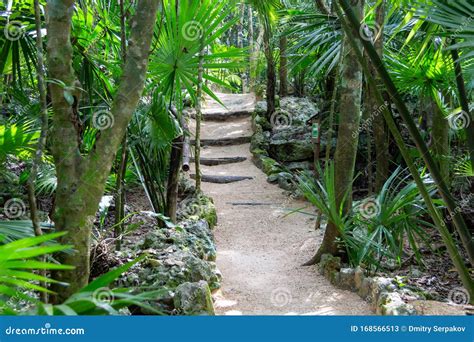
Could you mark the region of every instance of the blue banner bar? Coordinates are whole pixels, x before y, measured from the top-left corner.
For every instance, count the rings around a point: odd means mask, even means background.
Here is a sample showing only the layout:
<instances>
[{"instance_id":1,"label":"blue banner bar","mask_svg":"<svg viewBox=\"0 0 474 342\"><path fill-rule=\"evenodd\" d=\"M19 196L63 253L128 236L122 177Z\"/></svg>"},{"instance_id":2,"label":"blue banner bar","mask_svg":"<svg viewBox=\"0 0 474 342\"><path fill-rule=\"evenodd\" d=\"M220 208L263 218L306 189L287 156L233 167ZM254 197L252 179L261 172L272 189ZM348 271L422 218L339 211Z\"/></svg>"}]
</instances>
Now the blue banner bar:
<instances>
[{"instance_id":1,"label":"blue banner bar","mask_svg":"<svg viewBox=\"0 0 474 342\"><path fill-rule=\"evenodd\" d=\"M411 317L349 316L261 317L153 317L149 316L121 317L4 317L0 318L0 342L17 341L95 341L132 342L136 341L209 342L307 342L311 341L334 342L342 341L387 342L457 341L474 342L474 316L468 316L421 316Z\"/></svg>"}]
</instances>

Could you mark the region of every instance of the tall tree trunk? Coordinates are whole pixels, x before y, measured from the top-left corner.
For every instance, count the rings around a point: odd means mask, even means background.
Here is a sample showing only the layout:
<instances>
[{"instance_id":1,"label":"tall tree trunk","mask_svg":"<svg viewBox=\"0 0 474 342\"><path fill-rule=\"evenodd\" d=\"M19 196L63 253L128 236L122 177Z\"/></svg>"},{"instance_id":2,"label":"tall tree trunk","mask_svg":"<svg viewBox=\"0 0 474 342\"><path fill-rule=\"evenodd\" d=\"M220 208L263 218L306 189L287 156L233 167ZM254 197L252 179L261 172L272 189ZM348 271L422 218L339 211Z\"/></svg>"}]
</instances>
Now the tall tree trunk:
<instances>
[{"instance_id":1,"label":"tall tree trunk","mask_svg":"<svg viewBox=\"0 0 474 342\"><path fill-rule=\"evenodd\" d=\"M41 12L39 4L39 0L34 0L36 38L37 60L37 75L38 87L40 98L40 111L41 131L34 159L33 160L28 181L28 195L31 219L34 230L36 236L42 235L42 231L40 227L40 221L38 215L35 188L35 184L37 176L39 164L41 163L43 152L46 145L48 126L48 121L47 94L46 85L44 77L45 70L44 59L43 42L41 30Z\"/></svg>"},{"instance_id":2,"label":"tall tree trunk","mask_svg":"<svg viewBox=\"0 0 474 342\"><path fill-rule=\"evenodd\" d=\"M238 28L238 47L243 49L244 45L244 24L246 11L245 10L245 4L243 1L240 5L240 18ZM243 69L240 73L241 80L242 84L242 92L244 95L247 91L247 84L245 78L245 72Z\"/></svg>"},{"instance_id":3,"label":"tall tree trunk","mask_svg":"<svg viewBox=\"0 0 474 342\"><path fill-rule=\"evenodd\" d=\"M288 95L288 66L287 49L288 41L286 36L282 36L281 38L280 36L280 67L279 71L280 81L280 91L279 93L281 97L284 97Z\"/></svg>"},{"instance_id":4,"label":"tall tree trunk","mask_svg":"<svg viewBox=\"0 0 474 342\"><path fill-rule=\"evenodd\" d=\"M45 81L45 73L43 42L41 30L42 25L41 20L41 12L39 2L39 0L34 0L35 23L36 37L37 63L36 67L37 75L38 87L40 98L40 113L41 131L38 143L28 179L27 185L30 216L35 236L42 236L42 230L40 226L40 222L37 205L35 185L39 166L41 163L44 149L46 145L48 128L48 119L47 91ZM48 303L48 294L45 292L41 292L41 298L44 303ZM46 270L41 270L39 275L46 276ZM41 282L42 287L47 288L49 285L45 282Z\"/></svg>"},{"instance_id":5,"label":"tall tree trunk","mask_svg":"<svg viewBox=\"0 0 474 342\"><path fill-rule=\"evenodd\" d=\"M434 156L435 160L437 160L438 166L442 177L445 183L449 186L450 184L449 159L450 150L449 147L449 123L446 119L442 111L433 99L431 104L433 116L432 125L432 149Z\"/></svg>"},{"instance_id":6,"label":"tall tree trunk","mask_svg":"<svg viewBox=\"0 0 474 342\"><path fill-rule=\"evenodd\" d=\"M121 247L121 236L124 230L124 225L123 221L125 217L125 180L128 161L128 145L127 134L125 134L121 147L121 155L118 163L116 187L115 208L115 228L114 235L116 239L116 247L119 251ZM126 61L126 27L125 0L120 0L120 15L121 37L121 48L122 66Z\"/></svg>"},{"instance_id":7,"label":"tall tree trunk","mask_svg":"<svg viewBox=\"0 0 474 342\"><path fill-rule=\"evenodd\" d=\"M352 202L352 187L359 135L358 136L361 113L362 79L362 71L355 54L349 42L350 37L346 35L343 39L343 57L341 65L340 104L339 127L335 157L335 174L336 204L339 206L343 204L346 212L350 207ZM338 254L337 238L341 235L338 229L333 223L328 222L322 244L316 254L306 265L310 265L319 262L322 254ZM364 1L359 1L353 8L357 13L362 14ZM346 194L345 203L342 203Z\"/></svg>"},{"instance_id":8,"label":"tall tree trunk","mask_svg":"<svg viewBox=\"0 0 474 342\"><path fill-rule=\"evenodd\" d=\"M389 155L388 136L385 122L378 108L378 104L376 100L371 87L369 87L368 91L369 107L371 108L373 117L373 134L375 147L376 159L375 193L380 192L388 177L390 156ZM384 28L385 12L385 0L379 4L376 10L376 22L380 30L374 44L377 52L381 58L383 57L384 41L384 36L383 32ZM371 74L375 79L377 83L381 85L382 83L375 69L371 64Z\"/></svg>"},{"instance_id":9,"label":"tall tree trunk","mask_svg":"<svg viewBox=\"0 0 474 342\"><path fill-rule=\"evenodd\" d=\"M264 34L263 36L264 50L267 62L267 87L266 92L267 114L268 120L272 116L276 109L276 70L271 42L272 36L272 31L270 23L266 22L268 23L264 23Z\"/></svg>"},{"instance_id":10,"label":"tall tree trunk","mask_svg":"<svg viewBox=\"0 0 474 342\"><path fill-rule=\"evenodd\" d=\"M254 67L256 58L255 53L254 30L253 10L251 6L248 6L249 26L248 32L249 48L249 68L248 72L249 76L248 75L249 81L249 91L254 93L255 89L255 84Z\"/></svg>"},{"instance_id":11,"label":"tall tree trunk","mask_svg":"<svg viewBox=\"0 0 474 342\"><path fill-rule=\"evenodd\" d=\"M196 191L199 192L201 191L201 179L202 179L200 159L201 151L201 132L202 110L202 99L203 77L204 51L204 47L201 43L201 48L199 56L198 73L198 81L196 97L196 116L195 149L195 157Z\"/></svg>"},{"instance_id":12,"label":"tall tree trunk","mask_svg":"<svg viewBox=\"0 0 474 342\"><path fill-rule=\"evenodd\" d=\"M122 141L128 124L135 110L143 90L148 66L148 59L159 0L143 0L138 2L135 15L131 22L131 32L128 47L127 61L123 69L123 74L110 112L105 117L106 127L101 126L101 131L96 138L95 148L86 156L81 155L77 138L79 133L74 124L76 118L71 104L66 100L65 93L75 91L80 85L75 76L72 66L73 51L70 37L75 0L48 1L48 61L50 77L65 83L66 89L58 83L50 84L54 114L51 134L52 150L56 166L58 183L56 194L54 221L56 230L69 233L61 239L62 243L74 245L75 252L71 254L59 253L56 258L62 263L76 266L73 271L54 271L53 278L69 284L68 288L58 284L54 285L56 303L62 302L88 283L90 271L90 253L91 231L98 205L105 188L105 184L119 146Z\"/></svg>"},{"instance_id":13,"label":"tall tree trunk","mask_svg":"<svg viewBox=\"0 0 474 342\"><path fill-rule=\"evenodd\" d=\"M459 59L458 49L452 49L451 53L455 68L456 83L457 85L459 96L459 101L462 109L464 113L463 114L465 121L468 124L464 128L466 133L469 151L470 158L472 167L474 168L474 117L469 107L469 102L464 80L461 63ZM455 39L452 44L456 44Z\"/></svg>"}]
</instances>

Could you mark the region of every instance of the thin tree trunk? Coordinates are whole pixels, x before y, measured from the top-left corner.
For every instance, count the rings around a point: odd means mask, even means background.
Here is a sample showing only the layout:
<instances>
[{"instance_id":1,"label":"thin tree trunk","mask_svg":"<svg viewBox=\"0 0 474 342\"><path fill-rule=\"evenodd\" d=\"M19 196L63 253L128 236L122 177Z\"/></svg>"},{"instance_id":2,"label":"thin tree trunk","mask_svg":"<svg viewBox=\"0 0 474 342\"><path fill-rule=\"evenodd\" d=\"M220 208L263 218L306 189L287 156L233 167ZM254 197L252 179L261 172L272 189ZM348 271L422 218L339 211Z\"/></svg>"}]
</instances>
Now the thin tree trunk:
<instances>
[{"instance_id":1,"label":"thin tree trunk","mask_svg":"<svg viewBox=\"0 0 474 342\"><path fill-rule=\"evenodd\" d=\"M458 88L459 96L461 107L467 117L463 119L465 119L468 124L465 128L468 144L471 164L474 169L474 118L470 110L469 106L469 102L465 86L461 63L460 64L458 50L454 48L451 52L455 68L457 88ZM455 41L452 43L455 44Z\"/></svg>"},{"instance_id":2,"label":"thin tree trunk","mask_svg":"<svg viewBox=\"0 0 474 342\"><path fill-rule=\"evenodd\" d=\"M449 124L444 115L442 111L434 100L432 100L431 103L433 119L432 122L432 149L434 157L437 161L441 176L446 184L450 185L449 159L448 157L450 153L449 144Z\"/></svg>"},{"instance_id":3,"label":"thin tree trunk","mask_svg":"<svg viewBox=\"0 0 474 342\"><path fill-rule=\"evenodd\" d=\"M115 229L114 233L116 240L116 247L119 251L121 247L121 236L124 230L124 225L123 221L125 216L125 179L128 161L128 145L127 134L125 133L121 148L121 153L120 160L118 164L116 187L115 210ZM120 0L120 6L121 38L121 49L122 63L126 63L126 19L124 5L125 0Z\"/></svg>"},{"instance_id":4,"label":"thin tree trunk","mask_svg":"<svg viewBox=\"0 0 474 342\"><path fill-rule=\"evenodd\" d=\"M349 41L350 37L346 35L343 39L343 57L341 65L340 106L338 137L335 155L335 176L336 204L338 207L342 204L345 195L344 211L346 212L351 206L352 198L352 184L353 180L355 163L357 152L361 107L362 85L362 71ZM339 230L332 222L328 222L322 244L314 257L304 265L310 265L318 262L323 254L338 254L337 240L340 236ZM356 12L361 14L363 10L363 1L360 1L353 7Z\"/></svg>"},{"instance_id":5,"label":"thin tree trunk","mask_svg":"<svg viewBox=\"0 0 474 342\"><path fill-rule=\"evenodd\" d=\"M341 68L341 62L343 57L343 53L341 51L340 62L336 68L335 77L335 82L333 91L331 99L328 122L328 129L326 137L325 165L327 168L330 158L332 146L332 142L334 131L334 119L336 108L337 99L339 90L339 84Z\"/></svg>"},{"instance_id":6,"label":"thin tree trunk","mask_svg":"<svg viewBox=\"0 0 474 342\"><path fill-rule=\"evenodd\" d=\"M27 185L28 185L28 195L30 211L30 214L35 235L38 236L42 235L42 231L40 225L40 221L38 215L35 188L35 184L39 165L41 162L47 139L48 125L47 91L44 78L45 76L45 70L43 44L41 29L41 13L39 4L39 0L34 0L36 38L37 60L37 75L38 87L40 98L40 113L41 131L36 150L32 163Z\"/></svg>"},{"instance_id":7,"label":"thin tree trunk","mask_svg":"<svg viewBox=\"0 0 474 342\"><path fill-rule=\"evenodd\" d=\"M243 49L244 45L244 36L243 31L246 11L245 10L245 4L243 1L240 5L240 18L238 28L238 47L242 49ZM244 95L247 91L247 86L245 78L245 71L242 70L240 73L242 85L242 92Z\"/></svg>"},{"instance_id":8,"label":"thin tree trunk","mask_svg":"<svg viewBox=\"0 0 474 342\"><path fill-rule=\"evenodd\" d=\"M280 80L280 91L279 93L281 97L284 97L288 95L288 66L287 49L288 41L286 36L282 36L281 38L280 36L280 68L279 72Z\"/></svg>"},{"instance_id":9,"label":"thin tree trunk","mask_svg":"<svg viewBox=\"0 0 474 342\"><path fill-rule=\"evenodd\" d=\"M184 136L182 135L173 140L170 159L168 180L167 185L166 214L170 219L173 223L177 223L177 207L178 197L179 175L180 172L183 154L183 150Z\"/></svg>"},{"instance_id":10,"label":"thin tree trunk","mask_svg":"<svg viewBox=\"0 0 474 342\"><path fill-rule=\"evenodd\" d=\"M201 190L201 183L202 179L200 159L201 151L201 132L202 110L202 91L203 75L204 51L204 47L201 43L201 48L199 56L198 77L198 81L196 97L196 130L195 135L196 139L195 144L195 155L196 191L199 193Z\"/></svg>"},{"instance_id":11,"label":"thin tree trunk","mask_svg":"<svg viewBox=\"0 0 474 342\"><path fill-rule=\"evenodd\" d=\"M128 146L127 135L125 135L122 143L120 160L118 164L116 187L115 210L115 221L114 236L116 240L116 249L120 251L122 235L124 230L125 206L126 199L125 192L125 179L128 161Z\"/></svg>"},{"instance_id":12,"label":"thin tree trunk","mask_svg":"<svg viewBox=\"0 0 474 342\"><path fill-rule=\"evenodd\" d=\"M324 0L315 0L316 7L319 9L321 13L328 15L330 14L330 11Z\"/></svg>"},{"instance_id":13,"label":"thin tree trunk","mask_svg":"<svg viewBox=\"0 0 474 342\"><path fill-rule=\"evenodd\" d=\"M378 105L373 94L372 88L370 86L368 90L369 98L369 107L371 108L373 117L373 133L376 157L376 165L375 188L376 193L380 192L388 177L390 156L385 122L383 118L380 114L380 110L377 109ZM384 42L384 35L385 5L385 0L379 4L376 10L376 22L380 29L374 45L380 57L383 58ZM371 64L371 74L375 79L378 84L382 83L375 69Z\"/></svg>"},{"instance_id":14,"label":"thin tree trunk","mask_svg":"<svg viewBox=\"0 0 474 342\"><path fill-rule=\"evenodd\" d=\"M272 116L276 109L276 98L275 100L276 92L276 71L273 53L271 42L272 35L270 23L264 23L264 38L263 36L264 49L267 62L267 87L266 92L267 112L267 116L268 120Z\"/></svg>"},{"instance_id":15,"label":"thin tree trunk","mask_svg":"<svg viewBox=\"0 0 474 342\"><path fill-rule=\"evenodd\" d=\"M249 77L249 91L254 93L255 89L254 65L256 59L255 52L254 33L254 29L253 10L251 6L248 6L249 26L248 34L249 46L249 71L248 69Z\"/></svg>"},{"instance_id":16,"label":"thin tree trunk","mask_svg":"<svg viewBox=\"0 0 474 342\"><path fill-rule=\"evenodd\" d=\"M59 242L74 245L75 252L71 254L62 253L57 255L58 262L75 266L73 271L54 271L53 278L70 285L66 287L55 283L53 288L56 293L55 302L60 303L82 288L88 283L90 271L90 253L91 231L98 205L105 188L106 181L114 160L115 154L124 137L127 126L135 110L143 90L147 72L150 48L159 0L143 0L138 2L135 14L130 24L131 30L127 60L123 69L123 75L114 99L111 111L107 117L109 123L96 138L95 149L85 156L80 155L78 139L79 133L74 125L76 118L71 104L66 101L64 93L76 89L80 86L72 67L73 51L71 43L71 27L75 4L74 0L48 2L48 59L50 78L61 81L67 88L61 87L58 82L50 85L54 114L53 118L54 126L51 132L52 150L56 166L58 182L55 201L56 205L54 220L56 230L68 232Z\"/></svg>"},{"instance_id":17,"label":"thin tree trunk","mask_svg":"<svg viewBox=\"0 0 474 342\"><path fill-rule=\"evenodd\" d=\"M42 235L38 213L35 189L35 184L39 166L42 160L43 152L45 148L46 144L48 128L47 92L44 78L45 74L44 56L43 43L41 29L41 13L39 4L39 0L34 0L36 38L37 60L37 75L38 87L40 98L40 113L41 131L36 150L35 155L33 159L29 177L27 182L28 198L30 213L33 229L36 236ZM48 294L44 292L41 292L41 298L44 303L48 303ZM42 281L41 286L47 288L48 284ZM41 275L46 277L46 271L42 270Z\"/></svg>"}]
</instances>

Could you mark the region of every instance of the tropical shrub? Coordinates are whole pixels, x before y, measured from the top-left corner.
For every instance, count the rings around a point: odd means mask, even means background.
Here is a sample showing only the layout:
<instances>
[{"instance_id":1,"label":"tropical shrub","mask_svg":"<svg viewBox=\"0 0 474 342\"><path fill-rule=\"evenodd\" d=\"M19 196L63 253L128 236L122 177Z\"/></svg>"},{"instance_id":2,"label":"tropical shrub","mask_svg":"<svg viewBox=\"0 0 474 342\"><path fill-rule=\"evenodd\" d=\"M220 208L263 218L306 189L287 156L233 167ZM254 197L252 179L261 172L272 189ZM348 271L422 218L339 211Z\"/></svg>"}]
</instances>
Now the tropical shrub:
<instances>
[{"instance_id":1,"label":"tropical shrub","mask_svg":"<svg viewBox=\"0 0 474 342\"><path fill-rule=\"evenodd\" d=\"M332 223L336 226L340 233L340 242L347 253L349 261L353 266L364 264L366 266L383 267L383 263L392 262L400 263L406 252L406 247L409 247L421 264L420 243L429 244L430 237L425 229L433 226L430 222L425 220L426 210L423 200L416 185L405 171L399 168L388 179L379 194L353 203L351 210L345 215L342 206L336 207L336 190L334 186L334 164L329 164L322 174L322 180L317 180L313 176L301 173L298 177L298 187L305 197L311 203ZM433 182L426 174L424 180L430 191L434 194Z\"/></svg>"}]
</instances>

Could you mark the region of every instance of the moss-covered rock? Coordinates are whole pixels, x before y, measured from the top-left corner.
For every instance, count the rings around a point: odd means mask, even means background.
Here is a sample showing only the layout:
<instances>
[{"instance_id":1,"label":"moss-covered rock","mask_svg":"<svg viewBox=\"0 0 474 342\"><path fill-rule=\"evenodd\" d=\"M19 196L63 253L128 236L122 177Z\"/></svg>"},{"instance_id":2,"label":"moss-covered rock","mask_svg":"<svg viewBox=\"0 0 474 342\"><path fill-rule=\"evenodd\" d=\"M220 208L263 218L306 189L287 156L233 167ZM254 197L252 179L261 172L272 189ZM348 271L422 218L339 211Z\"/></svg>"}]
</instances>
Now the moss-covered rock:
<instances>
[{"instance_id":1,"label":"moss-covered rock","mask_svg":"<svg viewBox=\"0 0 474 342\"><path fill-rule=\"evenodd\" d=\"M260 158L262 162L262 168L263 172L267 175L270 175L278 173L281 171L281 167L277 161L269 157L261 156Z\"/></svg>"},{"instance_id":2,"label":"moss-covered rock","mask_svg":"<svg viewBox=\"0 0 474 342\"><path fill-rule=\"evenodd\" d=\"M212 199L202 193L197 194L193 193L187 197L180 202L178 206L177 217L179 221L189 220L198 221L202 219L206 220L212 229L217 223L217 211Z\"/></svg>"},{"instance_id":3,"label":"moss-covered rock","mask_svg":"<svg viewBox=\"0 0 474 342\"><path fill-rule=\"evenodd\" d=\"M252 126L255 132L257 130L257 126L260 126L264 131L271 130L272 128L271 124L266 118L264 115L260 115L256 114L253 119L252 122Z\"/></svg>"},{"instance_id":4,"label":"moss-covered rock","mask_svg":"<svg viewBox=\"0 0 474 342\"><path fill-rule=\"evenodd\" d=\"M281 162L289 162L311 160L314 156L314 149L311 137L310 129L305 127L297 128L292 127L284 129L278 130L278 132L272 135L269 144L269 155L273 158Z\"/></svg>"},{"instance_id":5,"label":"moss-covered rock","mask_svg":"<svg viewBox=\"0 0 474 342\"><path fill-rule=\"evenodd\" d=\"M269 132L264 131L262 127L259 125L257 125L253 135L252 136L251 140L250 147L251 152L255 154L256 149L257 150L262 150L267 151L269 147L270 137L270 136Z\"/></svg>"},{"instance_id":6,"label":"moss-covered rock","mask_svg":"<svg viewBox=\"0 0 474 342\"><path fill-rule=\"evenodd\" d=\"M174 296L174 306L178 314L191 315L215 315L211 294L208 284L204 280L196 283L190 283L188 282L181 284L176 288Z\"/></svg>"},{"instance_id":7,"label":"moss-covered rock","mask_svg":"<svg viewBox=\"0 0 474 342\"><path fill-rule=\"evenodd\" d=\"M184 251L172 245L167 252L147 250L149 254L145 260L136 267L135 267L123 277L122 282L125 286L131 287L138 286L145 289L152 290L167 288L171 290L183 283L188 282L197 282L203 280L207 282L212 290L220 287L220 276L216 269L215 263L202 260L197 257L190 251Z\"/></svg>"}]
</instances>

